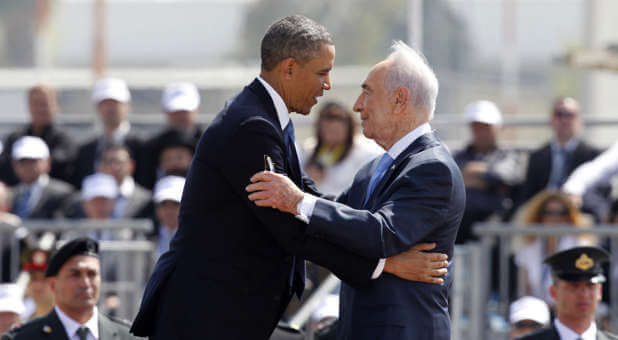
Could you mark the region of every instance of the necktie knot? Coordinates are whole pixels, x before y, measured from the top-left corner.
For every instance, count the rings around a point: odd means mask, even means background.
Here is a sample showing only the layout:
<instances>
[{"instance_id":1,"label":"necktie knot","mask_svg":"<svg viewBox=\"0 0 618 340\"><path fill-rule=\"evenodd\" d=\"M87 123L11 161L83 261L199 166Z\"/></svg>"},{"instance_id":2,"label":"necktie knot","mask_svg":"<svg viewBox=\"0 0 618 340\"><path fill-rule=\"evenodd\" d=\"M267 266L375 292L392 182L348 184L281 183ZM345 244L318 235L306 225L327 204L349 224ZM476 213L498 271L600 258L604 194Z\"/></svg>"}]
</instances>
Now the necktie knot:
<instances>
[{"instance_id":1,"label":"necktie knot","mask_svg":"<svg viewBox=\"0 0 618 340\"><path fill-rule=\"evenodd\" d=\"M87 340L88 330L88 328L83 326L77 329L76 333L79 338L79 340Z\"/></svg>"}]
</instances>

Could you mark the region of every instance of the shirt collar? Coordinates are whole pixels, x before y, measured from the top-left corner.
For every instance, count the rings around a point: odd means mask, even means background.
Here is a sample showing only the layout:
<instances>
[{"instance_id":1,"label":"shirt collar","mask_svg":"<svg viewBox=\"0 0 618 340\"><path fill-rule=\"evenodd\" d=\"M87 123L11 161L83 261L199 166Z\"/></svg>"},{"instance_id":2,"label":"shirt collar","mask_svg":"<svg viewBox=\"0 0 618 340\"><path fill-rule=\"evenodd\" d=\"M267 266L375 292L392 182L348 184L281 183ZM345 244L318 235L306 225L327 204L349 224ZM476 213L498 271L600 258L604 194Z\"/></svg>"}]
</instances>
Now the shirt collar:
<instances>
[{"instance_id":1,"label":"shirt collar","mask_svg":"<svg viewBox=\"0 0 618 340\"><path fill-rule=\"evenodd\" d=\"M122 144L129 133L131 128L131 126L129 122L125 120L121 122L117 129L112 132L111 138L111 142L115 143L116 144Z\"/></svg>"},{"instance_id":2,"label":"shirt collar","mask_svg":"<svg viewBox=\"0 0 618 340\"><path fill-rule=\"evenodd\" d=\"M95 339L99 339L98 318L98 311L96 307L93 307L93 314L91 318L83 325L76 321L71 318L62 311L58 306L53 306L60 320L64 327L66 332L69 339L72 339L78 329L82 326L87 327L94 337Z\"/></svg>"},{"instance_id":3,"label":"shirt collar","mask_svg":"<svg viewBox=\"0 0 618 340\"><path fill-rule=\"evenodd\" d=\"M268 93L273 101L277 114L282 131L286 128L290 120L290 116L289 112L285 103L281 97L272 86L259 76L257 78L262 84L266 89Z\"/></svg>"},{"instance_id":4,"label":"shirt collar","mask_svg":"<svg viewBox=\"0 0 618 340\"><path fill-rule=\"evenodd\" d=\"M580 335L575 332L562 323L560 321L557 317L554 320L554 325L559 335L561 340L574 340L578 339L587 340L595 340L597 331L596 323L593 321L587 330Z\"/></svg>"},{"instance_id":5,"label":"shirt collar","mask_svg":"<svg viewBox=\"0 0 618 340\"><path fill-rule=\"evenodd\" d=\"M573 137L566 142L564 146L564 150L568 152L572 152L578 145L580 139ZM554 140L551 144L552 151L557 151L560 147L560 146L558 142Z\"/></svg>"},{"instance_id":6,"label":"shirt collar","mask_svg":"<svg viewBox=\"0 0 618 340\"><path fill-rule=\"evenodd\" d=\"M134 179L130 176L126 176L119 187L119 192L121 196L127 198L132 195L135 189L135 183Z\"/></svg>"},{"instance_id":7,"label":"shirt collar","mask_svg":"<svg viewBox=\"0 0 618 340\"><path fill-rule=\"evenodd\" d=\"M395 143L388 151L388 153L394 161L408 146L409 146L419 137L431 131L431 127L428 122L417 127L411 131Z\"/></svg>"}]
</instances>

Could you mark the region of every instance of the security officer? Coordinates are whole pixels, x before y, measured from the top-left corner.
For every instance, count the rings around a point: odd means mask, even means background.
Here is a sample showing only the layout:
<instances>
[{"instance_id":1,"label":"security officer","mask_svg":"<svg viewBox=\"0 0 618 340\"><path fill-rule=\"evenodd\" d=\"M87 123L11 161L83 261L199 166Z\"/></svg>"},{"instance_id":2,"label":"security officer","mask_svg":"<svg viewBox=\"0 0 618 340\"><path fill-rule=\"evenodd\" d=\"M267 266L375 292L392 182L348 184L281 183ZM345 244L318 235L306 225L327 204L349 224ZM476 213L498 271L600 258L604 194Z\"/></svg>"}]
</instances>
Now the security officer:
<instances>
[{"instance_id":1,"label":"security officer","mask_svg":"<svg viewBox=\"0 0 618 340\"><path fill-rule=\"evenodd\" d=\"M107 340L111 339L122 340L137 338L129 334L127 324L111 319L98 311L96 304L99 298L99 289L101 281L99 255L99 246L97 242L88 238L77 238L65 244L51 257L45 274L53 292L56 304L50 313L43 317L30 322L5 334L1 340L27 340L45 339L52 340L56 339L71 340Z\"/></svg>"},{"instance_id":2,"label":"security officer","mask_svg":"<svg viewBox=\"0 0 618 340\"><path fill-rule=\"evenodd\" d=\"M550 327L520 338L523 340L552 339L561 340L604 340L618 339L616 335L598 330L595 321L595 312L598 304L601 299L602 284L605 280L601 264L609 260L609 255L605 250L595 247L577 247L558 252L543 261L551 267L553 282L549 289L550 296L554 299L556 316L553 323Z\"/></svg>"}]
</instances>

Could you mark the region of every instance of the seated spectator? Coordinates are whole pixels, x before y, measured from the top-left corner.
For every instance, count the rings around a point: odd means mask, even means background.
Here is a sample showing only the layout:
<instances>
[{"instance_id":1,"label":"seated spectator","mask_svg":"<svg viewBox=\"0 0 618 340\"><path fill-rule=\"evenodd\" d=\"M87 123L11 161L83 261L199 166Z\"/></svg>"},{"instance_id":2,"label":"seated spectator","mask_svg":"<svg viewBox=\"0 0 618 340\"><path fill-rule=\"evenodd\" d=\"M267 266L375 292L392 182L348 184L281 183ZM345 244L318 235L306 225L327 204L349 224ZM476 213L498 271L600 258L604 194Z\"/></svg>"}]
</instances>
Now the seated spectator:
<instances>
[{"instance_id":1,"label":"seated spectator","mask_svg":"<svg viewBox=\"0 0 618 340\"><path fill-rule=\"evenodd\" d=\"M382 149L371 141L366 140L356 134L356 123L351 111L340 104L335 102L330 102L323 105L316 120L314 137L307 140L302 146L301 157L305 171L314 181L319 190L324 194L337 195L351 185L354 175L361 167L374 158L383 153Z\"/></svg>"},{"instance_id":2,"label":"seated spectator","mask_svg":"<svg viewBox=\"0 0 618 340\"><path fill-rule=\"evenodd\" d=\"M167 176L171 175L183 177L186 177L188 171L195 151L195 142L192 136L184 132L177 130L169 130L161 139L163 145L159 153L154 155L158 161L157 172L158 176Z\"/></svg>"},{"instance_id":3,"label":"seated spectator","mask_svg":"<svg viewBox=\"0 0 618 340\"><path fill-rule=\"evenodd\" d=\"M169 249L169 243L172 239L178 227L178 217L183 190L185 183L185 178L177 176L167 176L158 180L155 186L153 199L155 204L155 211L158 224L158 232L155 249L155 260L158 258Z\"/></svg>"},{"instance_id":4,"label":"seated spectator","mask_svg":"<svg viewBox=\"0 0 618 340\"><path fill-rule=\"evenodd\" d=\"M98 169L99 172L113 176L116 181L119 193L115 200L114 210L112 216L114 218L143 218L150 217L152 213L151 199L152 195L150 191L136 183L132 175L135 168L135 163L131 156L127 147L119 144L117 145L109 145L103 152L101 160ZM85 218L86 214L83 210L82 205L75 196L72 202L67 209L65 216L72 218Z\"/></svg>"},{"instance_id":5,"label":"seated spectator","mask_svg":"<svg viewBox=\"0 0 618 340\"><path fill-rule=\"evenodd\" d=\"M477 222L484 221L493 216L502 216L513 206L512 193L523 181L523 168L520 155L513 151L500 148L497 142L502 123L502 115L498 108L493 102L482 100L468 104L464 110L465 119L470 129L472 139L466 148L456 153L454 158L461 170L466 190L466 207L458 233L456 242L460 244L477 238L472 232L472 225Z\"/></svg>"},{"instance_id":6,"label":"seated spectator","mask_svg":"<svg viewBox=\"0 0 618 340\"><path fill-rule=\"evenodd\" d=\"M546 188L551 189L560 189L569 176L578 166L595 158L600 151L579 138L582 127L580 112L580 105L575 99L568 97L556 99L552 109L551 124L554 135L552 140L530 154L524 187L521 202L525 202L537 193ZM595 210L601 206L598 204L588 209L598 216L600 212ZM599 203L599 199L590 199Z\"/></svg>"},{"instance_id":7,"label":"seated spectator","mask_svg":"<svg viewBox=\"0 0 618 340\"><path fill-rule=\"evenodd\" d=\"M13 168L20 182L13 188L14 196L11 212L23 219L49 219L60 215L64 204L73 192L73 188L67 183L49 177L50 165L50 155L48 147L41 138L30 136L24 136L17 140L13 146L12 152Z\"/></svg>"},{"instance_id":8,"label":"seated spectator","mask_svg":"<svg viewBox=\"0 0 618 340\"><path fill-rule=\"evenodd\" d=\"M32 87L28 90L28 107L30 115L30 122L22 128L10 134L6 139L4 151L0 156L0 179L9 185L14 185L18 183L18 179L13 170L11 162L12 149L15 142L20 138L24 136L33 136L41 138L49 147L51 156L51 163L50 176L66 182L70 181L72 169L72 163L76 155L77 145L70 135L55 123L54 120L58 114L59 108L55 89L47 85L40 84Z\"/></svg>"},{"instance_id":9,"label":"seated spectator","mask_svg":"<svg viewBox=\"0 0 618 340\"><path fill-rule=\"evenodd\" d=\"M550 311L548 306L543 300L530 296L524 296L511 303L509 310L509 320L510 330L509 339L515 339L538 330L549 326L550 318Z\"/></svg>"},{"instance_id":10,"label":"seated spectator","mask_svg":"<svg viewBox=\"0 0 618 340\"><path fill-rule=\"evenodd\" d=\"M556 252L569 248L582 245L589 245L595 243L589 235L566 235L559 237L553 236L544 238L532 236L525 237L522 245L515 252L515 263L518 267L520 280L523 284L523 294L540 298L549 303L552 302L548 294L548 288L552 282L549 267L542 263L542 259ZM572 203L565 194L557 191L545 190L536 195L523 208L522 224L527 225L539 224L544 225L570 225L576 228L588 228L588 222L579 210Z\"/></svg>"},{"instance_id":11,"label":"seated spectator","mask_svg":"<svg viewBox=\"0 0 618 340\"><path fill-rule=\"evenodd\" d=\"M143 142L137 135L131 132L131 126L127 118L130 108L130 92L125 82L121 79L109 78L98 80L94 86L92 96L92 100L95 105L97 113L102 123L103 132L79 147L78 153L75 163L75 169L72 181L75 187L80 187L84 178L96 171L104 150L109 144L119 144L126 145L133 157L139 157L142 153ZM141 158L137 159L136 172L139 173L142 166L141 162Z\"/></svg>"},{"instance_id":12,"label":"seated spectator","mask_svg":"<svg viewBox=\"0 0 618 340\"><path fill-rule=\"evenodd\" d=\"M186 135L190 141L191 147L194 150L203 130L197 123L197 115L199 110L200 100L198 89L192 83L173 83L166 86L162 95L162 104L166 117L167 124L163 131L151 139L146 144L147 156L153 156L148 159L148 166L143 169L147 170L141 175L144 186L152 189L157 179L165 175L159 167L159 157L163 151L169 144L168 134L179 131Z\"/></svg>"},{"instance_id":13,"label":"seated spectator","mask_svg":"<svg viewBox=\"0 0 618 340\"><path fill-rule=\"evenodd\" d=\"M20 321L20 316L23 312L25 308L22 301L22 297L23 293L19 286L11 283L0 284L0 335L1 335L8 331L13 327L18 325Z\"/></svg>"},{"instance_id":14,"label":"seated spectator","mask_svg":"<svg viewBox=\"0 0 618 340\"><path fill-rule=\"evenodd\" d=\"M114 177L110 175L101 173L96 173L86 177L83 181L81 195L83 208L87 219L103 220L112 218L115 205L115 200L118 195L118 190L117 183Z\"/></svg>"},{"instance_id":15,"label":"seated spectator","mask_svg":"<svg viewBox=\"0 0 618 340\"><path fill-rule=\"evenodd\" d=\"M23 320L30 320L47 315L50 312L54 305L53 293L46 281L45 274L47 267L50 252L36 248L30 248L23 251L23 260L22 271L27 272L29 277L24 296L24 303L26 310L22 317Z\"/></svg>"}]
</instances>

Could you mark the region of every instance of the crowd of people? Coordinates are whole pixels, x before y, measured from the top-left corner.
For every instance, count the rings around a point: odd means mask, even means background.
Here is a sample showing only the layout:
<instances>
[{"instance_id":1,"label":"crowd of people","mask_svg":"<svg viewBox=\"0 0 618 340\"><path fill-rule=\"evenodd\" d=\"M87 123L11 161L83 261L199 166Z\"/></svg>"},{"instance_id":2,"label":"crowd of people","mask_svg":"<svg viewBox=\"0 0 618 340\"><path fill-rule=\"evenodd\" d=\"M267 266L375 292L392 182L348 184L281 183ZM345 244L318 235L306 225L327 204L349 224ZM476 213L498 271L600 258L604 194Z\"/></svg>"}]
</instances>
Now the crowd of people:
<instances>
[{"instance_id":1,"label":"crowd of people","mask_svg":"<svg viewBox=\"0 0 618 340\"><path fill-rule=\"evenodd\" d=\"M191 83L173 83L163 89L162 105L167 121L162 131L148 139L142 139L133 132L127 117L132 95L122 79L106 78L97 81L92 90L92 101L102 128L93 138L80 145L55 121L60 110L55 89L47 85L36 85L28 90L29 124L5 137L0 158L0 221L12 225L39 219L79 219L98 220L144 218L153 219L155 227L150 237L155 249L155 260L166 252L178 226L179 209L186 176L203 129L196 121L200 100L198 89ZM463 115L470 130L471 140L463 149L451 152L462 174L466 192L466 205L456 242L461 245L478 240L472 228L478 222L495 221L512 222L519 225L567 225L576 228L591 228L600 223L614 223L618 214L618 203L611 198L608 179L618 171L618 143L603 153L581 139L582 122L579 103L574 98L564 97L555 101L548 118L553 138L538 149L527 152L502 147L499 142L503 119L498 105L487 100L475 101L463 108ZM316 120L314 137L295 146L305 173L314 179L319 191L336 196L351 185L355 174L367 163L384 152L380 147L358 135L356 119L346 104L330 102L322 105ZM560 287L551 261L544 263L543 259L575 247L598 246L608 249L609 243L586 234L556 237L528 237L518 239L510 246L513 250L513 263L518 272L517 299L510 308L514 337L549 323L549 307L555 304ZM25 292L16 293L18 287L11 283L0 286L0 300L7 310L1 310L0 335L16 323L47 315L54 307L62 315L63 296L45 284L54 250L53 243L43 247L40 235L21 235L21 270L30 277ZM116 239L118 235L102 232L89 234L94 240L81 241L72 256L98 254L97 240ZM2 245L2 282L13 282L11 253L7 243ZM315 288L328 272L319 267L310 267L308 290ZM105 266L96 261L96 274L106 279Z\"/></svg>"}]
</instances>

